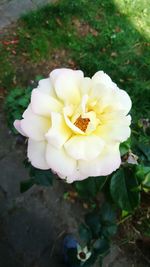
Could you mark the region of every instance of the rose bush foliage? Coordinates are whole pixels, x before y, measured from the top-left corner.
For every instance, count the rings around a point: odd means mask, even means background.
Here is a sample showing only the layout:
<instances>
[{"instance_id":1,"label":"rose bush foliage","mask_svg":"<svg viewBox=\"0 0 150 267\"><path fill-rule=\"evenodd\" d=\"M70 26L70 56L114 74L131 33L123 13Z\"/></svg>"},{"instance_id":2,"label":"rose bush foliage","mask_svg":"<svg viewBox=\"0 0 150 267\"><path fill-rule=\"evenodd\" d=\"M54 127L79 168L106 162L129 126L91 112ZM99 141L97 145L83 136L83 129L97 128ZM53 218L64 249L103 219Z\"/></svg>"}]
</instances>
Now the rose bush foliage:
<instances>
[{"instance_id":1,"label":"rose bush foliage","mask_svg":"<svg viewBox=\"0 0 150 267\"><path fill-rule=\"evenodd\" d=\"M128 114L131 108L131 100L127 93L123 90L119 89L109 76L102 71L98 71L92 78L84 77L83 72L79 70L63 69L55 69L50 74L49 78L41 80L37 88L32 91L30 104L23 114L23 119L14 121L14 126L20 133L28 138L28 144L27 155L29 160L34 167L45 170L50 169L57 174L60 178L65 179L69 183L78 180L82 180L90 176L102 176L109 175L119 167L121 163L121 158L119 148L120 143L124 142L130 135L130 128L131 118Z\"/></svg>"}]
</instances>

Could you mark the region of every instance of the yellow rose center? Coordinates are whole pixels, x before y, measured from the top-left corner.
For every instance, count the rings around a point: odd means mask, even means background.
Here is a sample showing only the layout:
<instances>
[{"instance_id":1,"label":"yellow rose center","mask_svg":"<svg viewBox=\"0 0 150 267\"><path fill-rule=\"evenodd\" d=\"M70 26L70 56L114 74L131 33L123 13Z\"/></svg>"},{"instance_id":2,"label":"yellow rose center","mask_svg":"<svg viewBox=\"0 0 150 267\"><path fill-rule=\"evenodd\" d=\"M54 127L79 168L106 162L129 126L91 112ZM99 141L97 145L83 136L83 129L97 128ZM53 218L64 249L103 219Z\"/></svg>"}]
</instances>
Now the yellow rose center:
<instances>
[{"instance_id":1,"label":"yellow rose center","mask_svg":"<svg viewBox=\"0 0 150 267\"><path fill-rule=\"evenodd\" d=\"M90 119L88 118L82 118L81 115L80 115L75 122L74 125L84 132L85 132L87 128L90 121Z\"/></svg>"}]
</instances>

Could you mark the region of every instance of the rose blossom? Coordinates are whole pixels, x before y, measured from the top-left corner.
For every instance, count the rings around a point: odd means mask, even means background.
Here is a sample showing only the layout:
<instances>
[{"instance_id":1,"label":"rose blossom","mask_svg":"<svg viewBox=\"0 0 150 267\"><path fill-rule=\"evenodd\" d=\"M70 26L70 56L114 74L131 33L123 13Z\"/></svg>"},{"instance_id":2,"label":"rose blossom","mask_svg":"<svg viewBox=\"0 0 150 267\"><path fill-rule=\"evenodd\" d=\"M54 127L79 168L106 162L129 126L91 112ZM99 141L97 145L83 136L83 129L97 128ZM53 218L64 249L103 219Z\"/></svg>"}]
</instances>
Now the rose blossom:
<instances>
[{"instance_id":1,"label":"rose blossom","mask_svg":"<svg viewBox=\"0 0 150 267\"><path fill-rule=\"evenodd\" d=\"M131 116L127 115L131 107L131 100L127 93L123 90L119 89L109 76L102 71L98 71L92 78L84 77L83 72L79 70L63 69L55 69L50 74L49 78L41 80L37 88L32 91L30 104L22 115L23 119L14 121L14 126L20 133L28 138L28 143L27 156L33 166L40 169L51 169L58 174L58 176L70 183L76 180L82 180L90 176L102 176L109 175L119 167L121 162L119 148L119 144L127 139L130 135L130 130L129 126L131 122Z\"/></svg>"}]
</instances>

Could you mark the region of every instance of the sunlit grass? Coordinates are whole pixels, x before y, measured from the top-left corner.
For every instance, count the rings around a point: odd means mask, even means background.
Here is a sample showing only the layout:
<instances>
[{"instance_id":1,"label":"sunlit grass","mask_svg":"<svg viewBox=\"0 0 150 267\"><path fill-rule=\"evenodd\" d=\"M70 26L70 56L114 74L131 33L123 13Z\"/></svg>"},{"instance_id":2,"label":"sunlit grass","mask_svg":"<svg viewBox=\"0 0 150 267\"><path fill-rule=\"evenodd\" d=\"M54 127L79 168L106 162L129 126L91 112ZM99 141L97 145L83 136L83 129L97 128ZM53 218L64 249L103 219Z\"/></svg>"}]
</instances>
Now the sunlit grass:
<instances>
[{"instance_id":1,"label":"sunlit grass","mask_svg":"<svg viewBox=\"0 0 150 267\"><path fill-rule=\"evenodd\" d=\"M146 0L114 0L114 2L121 13L128 17L128 18L135 28L150 41L150 1Z\"/></svg>"},{"instance_id":2,"label":"sunlit grass","mask_svg":"<svg viewBox=\"0 0 150 267\"><path fill-rule=\"evenodd\" d=\"M10 61L8 64L8 55L11 51L6 51L5 46L2 50L3 59L2 60L2 67L1 71L2 75L3 86L8 89L14 87L13 82L14 76L17 85L19 79L19 85L24 86L24 79L18 75L16 65L23 61L26 66L35 67L44 60L52 62L54 53L63 49L69 53L69 60L74 60L76 68L82 69L86 75L92 76L97 70L103 70L110 75L116 83L130 94L133 104L132 114L134 119L145 117L149 117L150 87L150 47L148 42L149 28L149 20L148 16L150 7L149 1L143 0L94 0L96 1L85 0L75 1L63 0L54 5L49 5L37 11L32 12L22 18L18 24L16 31L19 41L16 48L16 55L10 57Z\"/></svg>"}]
</instances>

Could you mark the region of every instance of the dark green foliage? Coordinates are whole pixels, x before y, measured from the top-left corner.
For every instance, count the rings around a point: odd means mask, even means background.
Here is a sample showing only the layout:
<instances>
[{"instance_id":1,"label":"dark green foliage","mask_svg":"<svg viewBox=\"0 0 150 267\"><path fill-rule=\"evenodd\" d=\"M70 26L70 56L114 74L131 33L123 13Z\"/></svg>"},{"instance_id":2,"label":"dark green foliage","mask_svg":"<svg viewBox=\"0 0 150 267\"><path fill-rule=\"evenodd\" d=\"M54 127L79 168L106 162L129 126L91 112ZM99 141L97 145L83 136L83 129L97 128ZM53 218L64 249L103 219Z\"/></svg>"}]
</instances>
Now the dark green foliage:
<instances>
[{"instance_id":1,"label":"dark green foliage","mask_svg":"<svg viewBox=\"0 0 150 267\"><path fill-rule=\"evenodd\" d=\"M131 147L131 138L128 139L128 140L120 144L120 150L121 156L125 155L127 152L128 154L128 152Z\"/></svg>"},{"instance_id":2,"label":"dark green foliage","mask_svg":"<svg viewBox=\"0 0 150 267\"><path fill-rule=\"evenodd\" d=\"M138 187L138 183L133 170L132 167L127 166L127 167L122 168L115 172L112 177L111 179L110 188L111 194L114 201L121 209L129 212L133 212L133 211L140 203L140 193L136 190L134 190Z\"/></svg>"},{"instance_id":3,"label":"dark green foliage","mask_svg":"<svg viewBox=\"0 0 150 267\"><path fill-rule=\"evenodd\" d=\"M8 124L9 128L14 132L16 133L16 131L13 126L13 121L14 123L15 119L21 119L22 115L22 114L27 107L29 103L31 92L32 88L30 87L26 88L28 89L18 88L13 89L7 97L5 103L5 108Z\"/></svg>"},{"instance_id":4,"label":"dark green foliage","mask_svg":"<svg viewBox=\"0 0 150 267\"><path fill-rule=\"evenodd\" d=\"M14 127L13 124L16 119L21 119L23 113L29 104L30 100L31 93L32 89L36 87L38 83L39 80L43 78L41 75L35 77L35 81L33 83L32 81L32 86L28 86L26 89L17 87L10 91L10 92L6 98L4 105L4 108L6 112L7 120L9 128L15 133L17 133L17 132Z\"/></svg>"},{"instance_id":5,"label":"dark green foliage","mask_svg":"<svg viewBox=\"0 0 150 267\"><path fill-rule=\"evenodd\" d=\"M117 229L116 218L116 214L112 206L107 203L104 203L100 209L95 209L91 212L87 213L85 216L85 224L82 224L79 229L80 238L84 241L84 247L86 243L91 252L92 250L92 256L87 260L83 266L88 267L88 266L92 266L97 259L98 257L100 262L101 262L103 257L109 252L110 244L110 240L112 236L116 234Z\"/></svg>"},{"instance_id":6,"label":"dark green foliage","mask_svg":"<svg viewBox=\"0 0 150 267\"><path fill-rule=\"evenodd\" d=\"M85 224L81 224L79 228L79 232L80 238L84 241L82 242L89 243L92 237L91 229Z\"/></svg>"},{"instance_id":7,"label":"dark green foliage","mask_svg":"<svg viewBox=\"0 0 150 267\"><path fill-rule=\"evenodd\" d=\"M99 214L98 215L97 211L93 211L93 212L86 214L85 219L86 224L87 224L90 229L92 233L93 238L94 238L100 235L102 225L101 224L101 220Z\"/></svg>"},{"instance_id":8,"label":"dark green foliage","mask_svg":"<svg viewBox=\"0 0 150 267\"><path fill-rule=\"evenodd\" d=\"M89 177L89 178L79 182L76 182L74 183L76 190L81 197L86 199L89 200L90 200L96 196L98 192L102 189L105 184L107 180L107 179L106 175L104 178L104 176L102 177Z\"/></svg>"},{"instance_id":9,"label":"dark green foliage","mask_svg":"<svg viewBox=\"0 0 150 267\"><path fill-rule=\"evenodd\" d=\"M50 171L52 170L41 170L37 169L32 166L31 166L29 162L25 161L25 167L28 167L29 169L29 173L30 179L26 180L22 182L21 182L20 186L20 190L22 193L26 191L31 188L34 184L38 185L47 186L52 186L53 182L53 180L54 174Z\"/></svg>"},{"instance_id":10,"label":"dark green foliage","mask_svg":"<svg viewBox=\"0 0 150 267\"><path fill-rule=\"evenodd\" d=\"M141 190L142 188L145 189L150 190L150 166L148 166L138 165L136 169L136 176L141 186Z\"/></svg>"}]
</instances>

